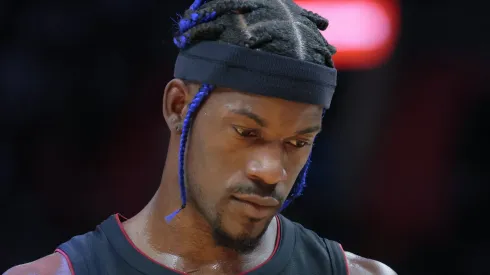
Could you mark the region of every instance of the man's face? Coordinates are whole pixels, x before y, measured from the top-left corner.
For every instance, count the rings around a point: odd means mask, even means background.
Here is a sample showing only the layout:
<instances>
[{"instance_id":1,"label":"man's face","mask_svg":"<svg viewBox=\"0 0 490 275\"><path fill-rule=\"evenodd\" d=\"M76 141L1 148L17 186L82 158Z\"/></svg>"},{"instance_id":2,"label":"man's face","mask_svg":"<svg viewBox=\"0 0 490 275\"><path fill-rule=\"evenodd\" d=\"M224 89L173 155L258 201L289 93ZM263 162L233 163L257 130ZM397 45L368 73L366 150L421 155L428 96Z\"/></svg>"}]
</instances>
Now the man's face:
<instances>
[{"instance_id":1,"label":"man's face","mask_svg":"<svg viewBox=\"0 0 490 275\"><path fill-rule=\"evenodd\" d=\"M321 127L322 110L320 106L298 103L275 98L253 95L234 91L230 89L218 88L213 91L197 113L190 130L186 159L186 177L189 205L198 210L214 229L214 235L218 244L243 251L253 249L266 229L272 218L276 215L292 188L311 151L313 142Z\"/></svg>"}]
</instances>

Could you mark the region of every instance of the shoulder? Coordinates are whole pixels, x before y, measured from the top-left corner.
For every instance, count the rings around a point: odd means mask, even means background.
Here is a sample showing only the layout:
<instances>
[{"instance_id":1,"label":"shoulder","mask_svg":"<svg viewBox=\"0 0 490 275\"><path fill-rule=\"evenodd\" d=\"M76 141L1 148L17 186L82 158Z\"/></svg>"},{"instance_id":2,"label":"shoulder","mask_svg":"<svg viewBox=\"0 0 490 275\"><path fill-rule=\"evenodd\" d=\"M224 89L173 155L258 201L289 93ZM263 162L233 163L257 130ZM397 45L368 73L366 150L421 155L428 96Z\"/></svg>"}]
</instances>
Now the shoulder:
<instances>
[{"instance_id":1,"label":"shoulder","mask_svg":"<svg viewBox=\"0 0 490 275\"><path fill-rule=\"evenodd\" d=\"M70 263L68 261L62 254L56 252L49 255L29 263L24 264L13 267L6 271L3 275L72 275Z\"/></svg>"},{"instance_id":2,"label":"shoulder","mask_svg":"<svg viewBox=\"0 0 490 275\"><path fill-rule=\"evenodd\" d=\"M361 257L350 252L345 251L345 255L346 257L350 275L370 274L373 275L398 275L395 271L386 265L378 261Z\"/></svg>"},{"instance_id":3,"label":"shoulder","mask_svg":"<svg viewBox=\"0 0 490 275\"><path fill-rule=\"evenodd\" d=\"M333 262L336 267L343 266L342 270L344 270L346 266L348 269L347 274L352 275L398 275L395 271L386 265L378 261L359 256L350 252L344 251L341 245L337 242L321 237L315 232L304 227L300 224L290 220L280 215L284 224L294 228L297 233L297 238L300 238L300 243L309 249L300 249L302 255L308 253L315 256L311 258L327 261ZM326 248L329 259L325 259L321 257Z\"/></svg>"}]
</instances>

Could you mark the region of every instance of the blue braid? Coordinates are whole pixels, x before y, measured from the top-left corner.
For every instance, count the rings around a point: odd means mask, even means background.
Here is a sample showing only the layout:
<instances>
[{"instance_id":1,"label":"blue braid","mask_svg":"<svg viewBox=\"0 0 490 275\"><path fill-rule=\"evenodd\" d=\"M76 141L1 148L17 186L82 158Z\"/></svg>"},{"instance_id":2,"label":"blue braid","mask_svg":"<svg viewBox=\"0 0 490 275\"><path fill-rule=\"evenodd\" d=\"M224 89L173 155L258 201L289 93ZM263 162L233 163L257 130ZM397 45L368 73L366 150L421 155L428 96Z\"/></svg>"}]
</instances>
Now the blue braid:
<instances>
[{"instance_id":1,"label":"blue braid","mask_svg":"<svg viewBox=\"0 0 490 275\"><path fill-rule=\"evenodd\" d=\"M180 208L165 217L166 222L169 223L180 211L186 207L187 198L185 184L185 172L184 168L185 160L185 152L187 141L192 119L197 110L207 96L214 87L208 84L203 84L191 103L183 123L179 151L179 184L182 204ZM189 43L189 35L184 33L190 29L200 23L204 23L213 20L216 16L216 12L214 11L210 13L205 13L201 16L195 12L191 14L191 19L182 19L182 17L178 15L179 19L180 19L178 24L181 35L173 39L174 44L180 49L185 48ZM195 11L208 0L195 0L189 10Z\"/></svg>"},{"instance_id":2,"label":"blue braid","mask_svg":"<svg viewBox=\"0 0 490 275\"><path fill-rule=\"evenodd\" d=\"M309 167L311 163L311 153L305 164L305 165L301 171L300 173L300 177L299 182L296 182L291 193L289 197L283 204L281 208L281 211L288 207L291 202L298 197L302 195L303 191L306 186L306 180Z\"/></svg>"},{"instance_id":3,"label":"blue braid","mask_svg":"<svg viewBox=\"0 0 490 275\"><path fill-rule=\"evenodd\" d=\"M210 13L205 13L200 16L200 14L196 12L192 13L190 19L181 19L178 24L180 33L184 33L193 27L201 23L205 23L215 19L217 14L215 10Z\"/></svg>"},{"instance_id":4,"label":"blue braid","mask_svg":"<svg viewBox=\"0 0 490 275\"><path fill-rule=\"evenodd\" d=\"M190 5L190 10L194 10L192 11L196 10L205 3L208 1L206 0L195 0L191 6Z\"/></svg>"},{"instance_id":5,"label":"blue braid","mask_svg":"<svg viewBox=\"0 0 490 275\"><path fill-rule=\"evenodd\" d=\"M184 34L185 35L178 36L180 37L175 37L173 40L174 44L180 49L183 49L188 44L189 40L188 36Z\"/></svg>"},{"instance_id":6,"label":"blue braid","mask_svg":"<svg viewBox=\"0 0 490 275\"><path fill-rule=\"evenodd\" d=\"M192 119L197 110L200 106L214 88L212 85L207 84L203 84L199 90L190 104L186 115L183 123L181 137L180 141L179 156L179 184L181 196L181 201L182 203L181 208L168 215L165 219L167 223L171 221L180 211L186 207L186 203L187 195L186 197L185 178L185 154L188 136L189 131L191 126Z\"/></svg>"},{"instance_id":7,"label":"blue braid","mask_svg":"<svg viewBox=\"0 0 490 275\"><path fill-rule=\"evenodd\" d=\"M189 44L189 35L185 33L192 28L199 24L208 22L214 20L217 16L216 10L209 13L207 12L201 14L197 12L193 12L190 17L190 19L183 19L180 15L178 25L180 36L174 38L173 41L176 46L180 49L182 49ZM206 0L195 0L191 6L189 10L195 11L205 3L208 1Z\"/></svg>"},{"instance_id":8,"label":"blue braid","mask_svg":"<svg viewBox=\"0 0 490 275\"><path fill-rule=\"evenodd\" d=\"M298 197L302 195L303 191L306 186L306 181L307 175L311 161L311 152L303 168L300 173L300 181L295 183L295 184L291 193L288 199L284 202L282 206L281 211L288 207L291 202ZM326 109L323 109L322 114L322 120L326 112Z\"/></svg>"}]
</instances>

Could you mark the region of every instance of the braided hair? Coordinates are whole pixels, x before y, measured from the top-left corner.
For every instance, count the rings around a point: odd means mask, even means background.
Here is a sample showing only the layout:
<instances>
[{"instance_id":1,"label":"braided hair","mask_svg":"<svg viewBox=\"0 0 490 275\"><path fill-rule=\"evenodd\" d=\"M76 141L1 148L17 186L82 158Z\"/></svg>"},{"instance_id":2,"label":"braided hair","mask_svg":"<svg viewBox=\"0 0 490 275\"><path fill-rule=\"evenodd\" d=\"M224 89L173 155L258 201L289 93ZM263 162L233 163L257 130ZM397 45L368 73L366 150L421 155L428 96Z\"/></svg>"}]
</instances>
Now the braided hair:
<instances>
[{"instance_id":1,"label":"braided hair","mask_svg":"<svg viewBox=\"0 0 490 275\"><path fill-rule=\"evenodd\" d=\"M328 26L328 20L315 13L301 8L290 0L195 0L188 10L177 21L176 32L173 40L175 45L180 49L184 49L189 46L205 40L219 41L307 61L333 68L332 55L336 52L335 48L326 41L319 30L325 30ZM179 182L182 205L180 209L165 218L168 222L182 209L186 207L186 196L184 167L187 139L193 117L214 87L208 84L203 83L190 105L182 126L179 154ZM306 184L306 176L311 160L311 154L300 174L299 181L295 184L289 197L283 205L283 210L295 198L301 195Z\"/></svg>"}]
</instances>

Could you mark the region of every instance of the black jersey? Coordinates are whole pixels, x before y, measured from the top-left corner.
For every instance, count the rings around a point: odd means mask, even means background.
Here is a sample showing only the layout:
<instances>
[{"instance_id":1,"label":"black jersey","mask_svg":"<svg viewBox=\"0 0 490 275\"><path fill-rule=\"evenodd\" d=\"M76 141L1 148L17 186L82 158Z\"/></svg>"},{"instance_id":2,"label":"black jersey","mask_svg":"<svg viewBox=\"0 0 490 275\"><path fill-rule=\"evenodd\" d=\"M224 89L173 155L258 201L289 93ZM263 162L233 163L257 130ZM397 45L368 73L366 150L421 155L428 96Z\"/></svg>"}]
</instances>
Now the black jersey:
<instances>
[{"instance_id":1,"label":"black jersey","mask_svg":"<svg viewBox=\"0 0 490 275\"><path fill-rule=\"evenodd\" d=\"M164 275L181 275L185 273L168 268L150 259L135 247L127 235L122 226L119 215L113 215L98 226L94 231L75 237L58 247L57 251L65 256L69 262L73 275L140 275L144 274L151 275L155 274ZM269 260L255 269L241 273L249 275L348 275L345 255L340 244L320 237L312 231L279 215L278 220L279 227L276 248Z\"/></svg>"}]
</instances>

